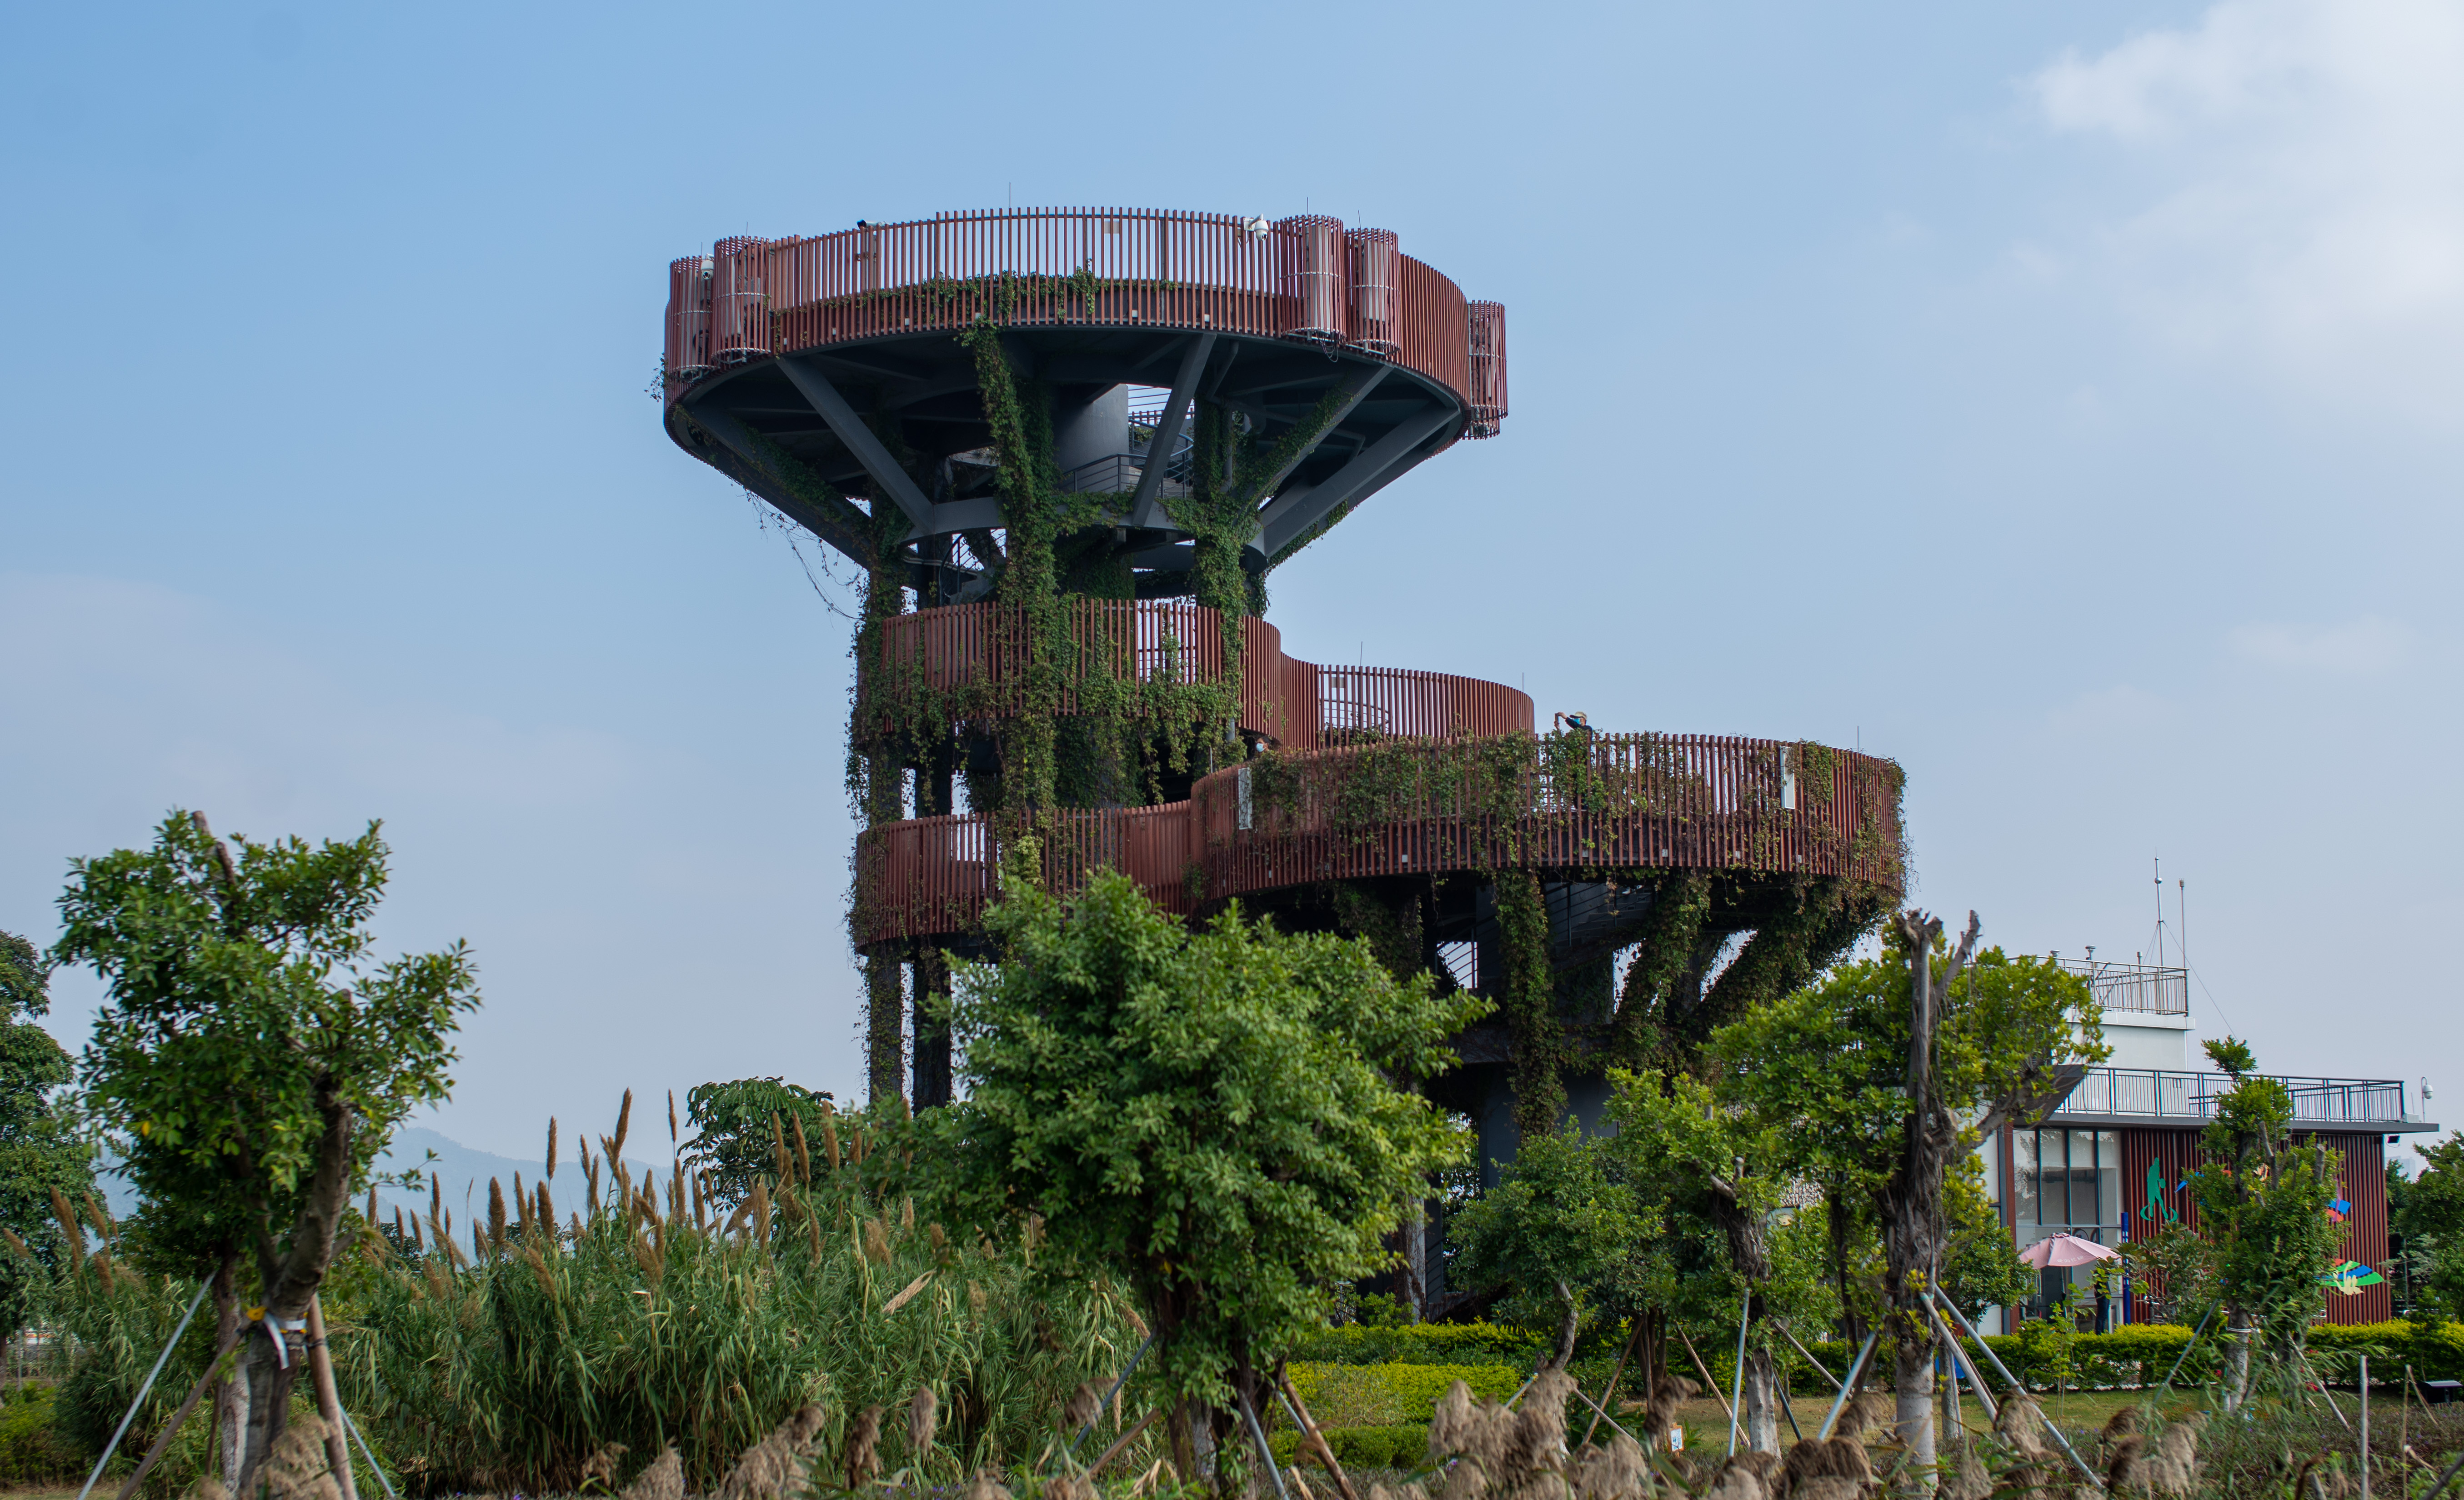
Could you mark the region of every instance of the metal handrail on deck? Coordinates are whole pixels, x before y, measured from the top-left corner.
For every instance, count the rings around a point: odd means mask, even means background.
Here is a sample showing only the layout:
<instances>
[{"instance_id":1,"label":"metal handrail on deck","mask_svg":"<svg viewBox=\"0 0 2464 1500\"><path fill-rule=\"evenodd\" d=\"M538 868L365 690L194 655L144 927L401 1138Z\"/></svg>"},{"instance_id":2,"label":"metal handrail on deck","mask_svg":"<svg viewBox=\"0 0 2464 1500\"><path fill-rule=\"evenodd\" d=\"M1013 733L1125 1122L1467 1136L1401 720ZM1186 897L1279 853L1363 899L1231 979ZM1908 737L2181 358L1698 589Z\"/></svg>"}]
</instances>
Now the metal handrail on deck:
<instances>
[{"instance_id":1,"label":"metal handrail on deck","mask_svg":"<svg viewBox=\"0 0 2464 1500\"><path fill-rule=\"evenodd\" d=\"M2233 1076L2221 1073L2104 1068L2085 1069L2078 1085L2050 1118L2109 1116L2202 1121L2213 1118L2221 1096L2235 1085ZM2415 1117L2408 1112L2402 1080L2278 1076L2291 1094L2297 1126L2404 1124Z\"/></svg>"},{"instance_id":2,"label":"metal handrail on deck","mask_svg":"<svg viewBox=\"0 0 2464 1500\"><path fill-rule=\"evenodd\" d=\"M1078 325L1190 330L1297 339L1395 363L1441 384L1465 405L1464 437L1493 436L1506 414L1504 310L1495 302L1470 303L1454 281L1397 249L1395 236L1308 214L1273 222L1226 214L1098 208L979 210L777 240L735 236L671 264L666 343L669 401L713 371L780 354L913 333L963 329L982 317L1010 326Z\"/></svg>"}]
</instances>

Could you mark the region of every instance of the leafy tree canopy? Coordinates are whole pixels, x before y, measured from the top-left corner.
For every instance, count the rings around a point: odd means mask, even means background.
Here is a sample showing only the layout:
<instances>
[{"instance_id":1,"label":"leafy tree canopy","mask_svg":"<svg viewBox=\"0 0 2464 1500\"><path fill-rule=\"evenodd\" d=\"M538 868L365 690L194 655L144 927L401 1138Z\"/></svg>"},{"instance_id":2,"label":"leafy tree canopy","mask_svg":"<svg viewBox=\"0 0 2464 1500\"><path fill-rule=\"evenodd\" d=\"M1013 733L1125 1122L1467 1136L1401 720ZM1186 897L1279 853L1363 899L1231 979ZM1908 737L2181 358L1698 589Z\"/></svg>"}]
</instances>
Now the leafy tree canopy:
<instances>
[{"instance_id":1,"label":"leafy tree canopy","mask_svg":"<svg viewBox=\"0 0 2464 1500\"><path fill-rule=\"evenodd\" d=\"M64 1049L33 1018L48 1014L48 970L33 944L23 937L0 932L0 1223L47 1262L55 1258L60 1234L55 1223L55 1193L76 1203L94 1192L93 1153L55 1103L55 1092L73 1076L72 1063ZM39 1273L20 1256L0 1254L0 1333L12 1334L31 1317Z\"/></svg>"},{"instance_id":2,"label":"leafy tree canopy","mask_svg":"<svg viewBox=\"0 0 2464 1500\"><path fill-rule=\"evenodd\" d=\"M781 1143L793 1144L800 1124L808 1153L821 1146L825 1126L835 1135L835 1111L831 1094L772 1077L704 1083L692 1089L687 1095L688 1120L694 1133L684 1144L679 1162L685 1170L701 1174L705 1193L730 1209L750 1194L757 1180L778 1178L776 1157Z\"/></svg>"},{"instance_id":3,"label":"leafy tree canopy","mask_svg":"<svg viewBox=\"0 0 2464 1500\"><path fill-rule=\"evenodd\" d=\"M957 1223L1041 1216L1047 1267L1111 1273L1133 1289L1159 1340L1150 1367L1191 1401L1213 1405L1320 1324L1332 1287L1386 1268L1382 1240L1457 1151L1441 1115L1394 1080L1431 1076L1455 1063L1444 1040L1487 1008L1470 996L1435 996L1425 978L1398 983L1364 944L1324 935L1287 936L1232 911L1196 933L1157 908L1125 876L1104 871L1067 903L1013 878L986 920L1004 960L957 966L949 1010L969 1096L918 1121L919 1161L939 1158ZM1175 1450L1192 1463L1188 1409L1175 1423Z\"/></svg>"},{"instance_id":4,"label":"leafy tree canopy","mask_svg":"<svg viewBox=\"0 0 2464 1500\"><path fill-rule=\"evenodd\" d=\"M1498 1186L1457 1210L1447 1222L1448 1238L1456 1247L1455 1274L1469 1285L1507 1285L1502 1311L1515 1322L1546 1328L1558 1338L1559 1358L1569 1353L1581 1319L1595 1308L1620 1313L1642 1306L1656 1289L1655 1259L1665 1258L1643 1202L1624 1176L1625 1158L1569 1119L1556 1134L1527 1136L1503 1170Z\"/></svg>"}]
</instances>

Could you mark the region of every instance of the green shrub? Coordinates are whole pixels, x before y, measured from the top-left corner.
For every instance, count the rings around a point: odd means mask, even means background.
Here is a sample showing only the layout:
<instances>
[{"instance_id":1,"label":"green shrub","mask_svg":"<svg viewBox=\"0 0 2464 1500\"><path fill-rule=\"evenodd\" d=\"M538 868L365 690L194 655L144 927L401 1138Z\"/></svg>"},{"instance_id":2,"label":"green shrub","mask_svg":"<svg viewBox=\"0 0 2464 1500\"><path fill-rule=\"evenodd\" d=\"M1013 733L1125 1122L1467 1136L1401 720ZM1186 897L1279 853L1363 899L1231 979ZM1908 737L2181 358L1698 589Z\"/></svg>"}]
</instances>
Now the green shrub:
<instances>
[{"instance_id":1,"label":"green shrub","mask_svg":"<svg viewBox=\"0 0 2464 1500\"><path fill-rule=\"evenodd\" d=\"M1397 1424L1322 1428L1338 1460L1347 1468L1414 1468L1425 1462L1428 1427L1424 1424ZM1296 1462L1300 1446L1300 1435L1287 1427L1270 1437L1269 1444L1281 1465L1288 1466Z\"/></svg>"},{"instance_id":2,"label":"green shrub","mask_svg":"<svg viewBox=\"0 0 2464 1500\"><path fill-rule=\"evenodd\" d=\"M1543 1352L1543 1339L1534 1333L1504 1325L1475 1322L1373 1327L1356 1324L1324 1330L1291 1352L1290 1359L1314 1363L1373 1364L1510 1364L1529 1370Z\"/></svg>"},{"instance_id":3,"label":"green shrub","mask_svg":"<svg viewBox=\"0 0 2464 1500\"><path fill-rule=\"evenodd\" d=\"M82 1467L80 1451L59 1432L55 1420L55 1390L51 1385L31 1383L18 1387L0 1401L0 1486L26 1487L60 1483L74 1479Z\"/></svg>"},{"instance_id":4,"label":"green shrub","mask_svg":"<svg viewBox=\"0 0 2464 1500\"><path fill-rule=\"evenodd\" d=\"M1378 1427L1417 1422L1425 1424L1439 1398L1458 1379L1467 1383L1475 1399L1508 1400L1527 1377L1517 1366L1389 1362L1375 1365L1295 1363L1288 1367L1294 1385L1321 1428Z\"/></svg>"}]
</instances>

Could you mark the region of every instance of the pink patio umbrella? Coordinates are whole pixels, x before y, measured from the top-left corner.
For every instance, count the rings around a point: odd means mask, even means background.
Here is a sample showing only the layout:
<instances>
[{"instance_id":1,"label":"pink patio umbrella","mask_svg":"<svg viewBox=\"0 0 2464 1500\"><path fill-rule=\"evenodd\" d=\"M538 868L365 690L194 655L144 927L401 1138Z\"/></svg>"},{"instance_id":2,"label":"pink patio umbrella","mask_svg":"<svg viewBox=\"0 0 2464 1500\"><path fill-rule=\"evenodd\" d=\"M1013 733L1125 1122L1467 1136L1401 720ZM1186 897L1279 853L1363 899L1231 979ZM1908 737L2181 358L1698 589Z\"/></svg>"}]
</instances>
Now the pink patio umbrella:
<instances>
[{"instance_id":1,"label":"pink patio umbrella","mask_svg":"<svg viewBox=\"0 0 2464 1500\"><path fill-rule=\"evenodd\" d=\"M2032 1245L2019 1251L2020 1259L2035 1268L2070 1268L2120 1258L2117 1251L2089 1240L2066 1233L2060 1233Z\"/></svg>"}]
</instances>

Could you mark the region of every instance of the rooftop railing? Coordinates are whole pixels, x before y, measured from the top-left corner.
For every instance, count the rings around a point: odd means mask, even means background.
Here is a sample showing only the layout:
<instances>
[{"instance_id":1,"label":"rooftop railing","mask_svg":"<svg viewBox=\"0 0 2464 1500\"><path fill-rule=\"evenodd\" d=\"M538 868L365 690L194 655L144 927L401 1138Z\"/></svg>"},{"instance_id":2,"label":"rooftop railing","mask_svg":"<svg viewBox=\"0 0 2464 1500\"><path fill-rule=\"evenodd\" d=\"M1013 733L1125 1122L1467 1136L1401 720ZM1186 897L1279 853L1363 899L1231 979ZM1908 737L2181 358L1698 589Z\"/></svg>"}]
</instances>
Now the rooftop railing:
<instances>
[{"instance_id":1,"label":"rooftop railing","mask_svg":"<svg viewBox=\"0 0 2464 1500\"><path fill-rule=\"evenodd\" d=\"M2075 960L2057 960L2062 968L2087 979L2100 1007L2106 1012L2129 1012L2186 1016L2189 1012L2188 974L2185 968Z\"/></svg>"},{"instance_id":2,"label":"rooftop railing","mask_svg":"<svg viewBox=\"0 0 2464 1500\"><path fill-rule=\"evenodd\" d=\"M2225 1073L2093 1068L2086 1070L2072 1093L2051 1114L2054 1118L2126 1117L2203 1121L2214 1117L2218 1100L2236 1081ZM2315 1127L2400 1125L2419 1118L2408 1109L2405 1084L2399 1080L2285 1077L2277 1078L2291 1092L2296 1126Z\"/></svg>"}]
</instances>

